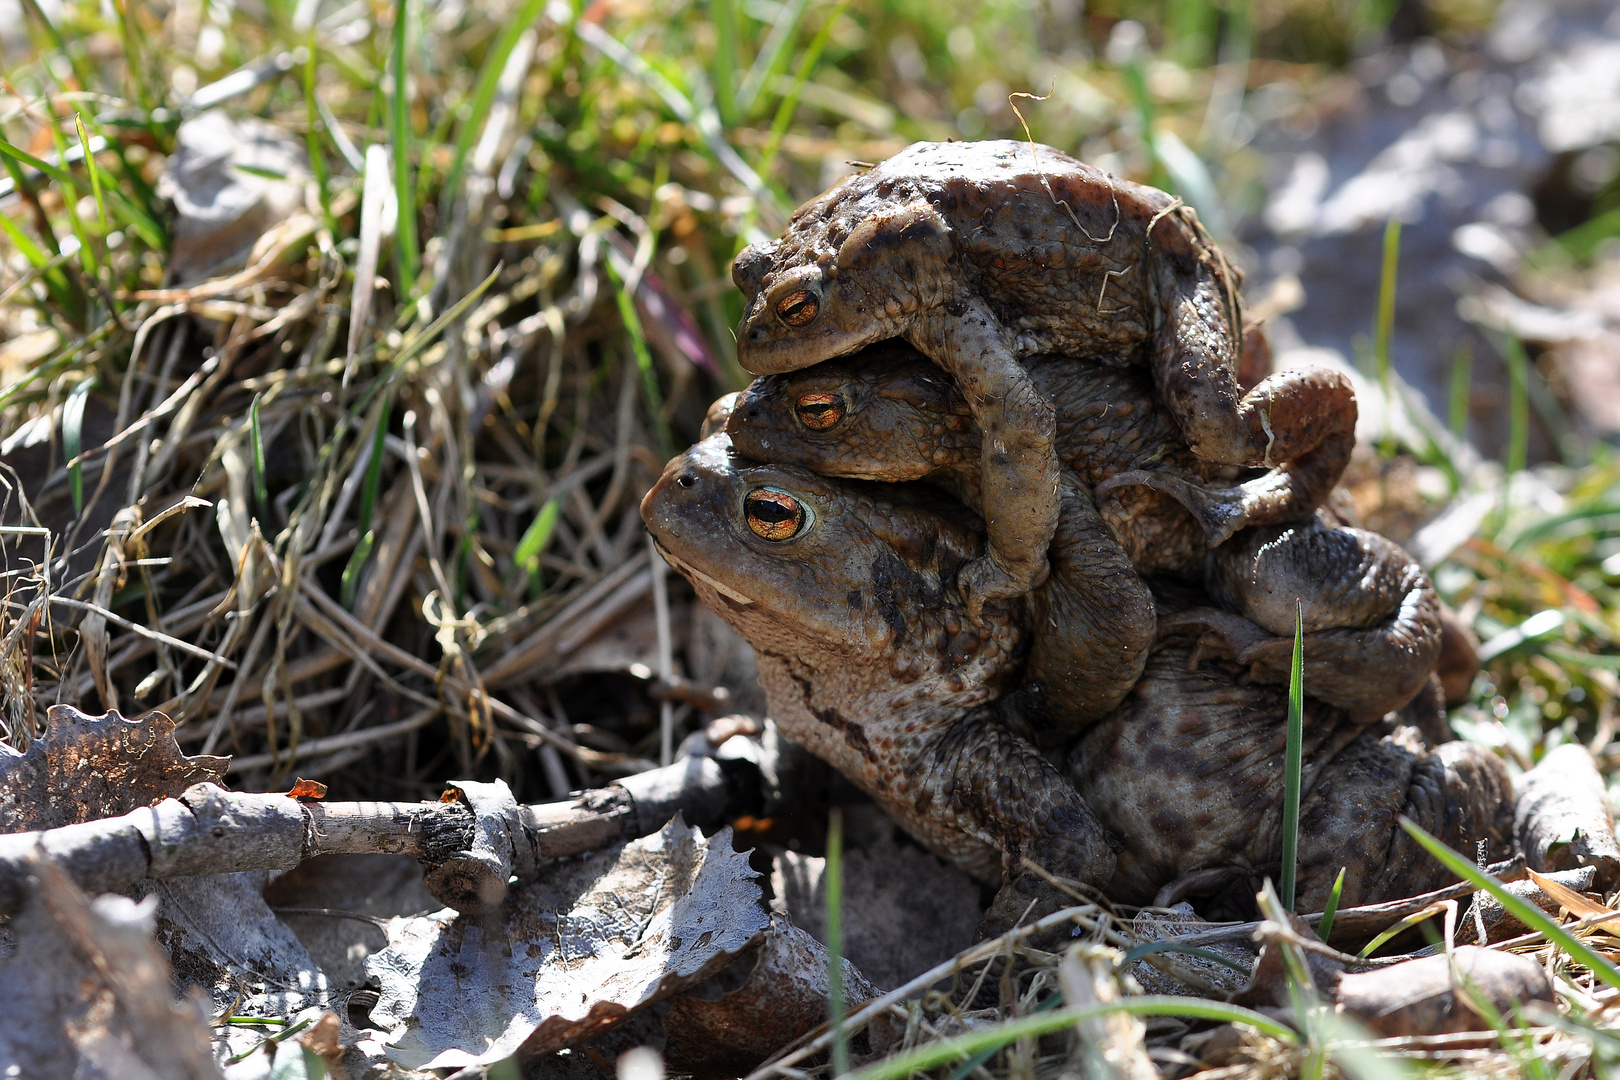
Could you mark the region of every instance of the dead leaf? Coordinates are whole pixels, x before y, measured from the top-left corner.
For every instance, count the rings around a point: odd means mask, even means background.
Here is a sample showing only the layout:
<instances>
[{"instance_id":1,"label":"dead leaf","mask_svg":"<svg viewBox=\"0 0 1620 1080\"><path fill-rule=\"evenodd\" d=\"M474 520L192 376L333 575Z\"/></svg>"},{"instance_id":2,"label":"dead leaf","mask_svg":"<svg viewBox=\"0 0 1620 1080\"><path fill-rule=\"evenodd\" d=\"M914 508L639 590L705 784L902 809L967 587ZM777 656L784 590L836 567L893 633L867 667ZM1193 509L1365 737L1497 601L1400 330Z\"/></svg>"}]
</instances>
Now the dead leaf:
<instances>
[{"instance_id":1,"label":"dead leaf","mask_svg":"<svg viewBox=\"0 0 1620 1080\"><path fill-rule=\"evenodd\" d=\"M449 911L389 923L389 948L367 959L366 970L381 982L381 998L370 1017L385 1032L391 1059L406 1067L433 1069L492 1063L520 1051L526 1056L553 1052L602 1032L636 1010L702 980L759 943L768 923L757 878L745 855L732 850L729 828L707 839L676 816L660 833L556 867L547 880L513 885L500 912L482 916L457 916Z\"/></svg>"},{"instance_id":2,"label":"dead leaf","mask_svg":"<svg viewBox=\"0 0 1620 1080\"><path fill-rule=\"evenodd\" d=\"M886 819L879 825L887 834L868 839L845 853L843 869L844 955L879 987L896 987L971 945L982 912L979 883L959 868L910 843L898 840ZM825 860L791 851L778 852L772 875L773 909L787 912L796 924L818 939L823 937L826 904L823 880Z\"/></svg>"},{"instance_id":3,"label":"dead leaf","mask_svg":"<svg viewBox=\"0 0 1620 1080\"><path fill-rule=\"evenodd\" d=\"M54 864L39 867L39 887L24 910L4 932L10 946L0 963L0 992L8 1003L0 1013L0 1057L8 1076L105 1078L111 1080L214 1080L220 1076L210 1053L207 1014L199 1001L174 1002L168 964L150 940L154 905L109 895L90 902Z\"/></svg>"},{"instance_id":4,"label":"dead leaf","mask_svg":"<svg viewBox=\"0 0 1620 1080\"><path fill-rule=\"evenodd\" d=\"M158 183L158 193L173 202L175 209L167 280L174 284L190 283L210 274L241 268L262 235L304 208L309 169L303 142L273 125L253 118L233 118L218 110L210 110L182 123L176 133L178 145Z\"/></svg>"},{"instance_id":5,"label":"dead leaf","mask_svg":"<svg viewBox=\"0 0 1620 1080\"><path fill-rule=\"evenodd\" d=\"M1532 1001L1554 1002L1552 986L1540 964L1530 957L1472 946L1457 947L1453 958L1443 955L1428 956L1375 970L1343 975L1335 990L1338 1007L1383 1036L1433 1035L1453 1032L1486 1030L1491 1025L1473 1005L1470 993L1457 993L1458 975L1471 992L1480 994L1496 1013L1505 1014Z\"/></svg>"},{"instance_id":6,"label":"dead leaf","mask_svg":"<svg viewBox=\"0 0 1620 1080\"><path fill-rule=\"evenodd\" d=\"M290 798L320 800L326 795L328 788L327 784L317 781L297 778L288 794Z\"/></svg>"},{"instance_id":7,"label":"dead leaf","mask_svg":"<svg viewBox=\"0 0 1620 1080\"><path fill-rule=\"evenodd\" d=\"M131 721L115 711L92 717L69 705L54 705L47 712L47 732L23 754L0 744L0 833L39 830L121 815L179 794L196 783L221 783L228 758L183 755L174 737L174 721L157 711Z\"/></svg>"},{"instance_id":8,"label":"dead leaf","mask_svg":"<svg viewBox=\"0 0 1620 1080\"><path fill-rule=\"evenodd\" d=\"M334 1013L326 1013L303 1034L297 1038L300 1043L323 1058L329 1065L335 1063L341 1055L342 1049L339 1038L341 1023L339 1017Z\"/></svg>"},{"instance_id":9,"label":"dead leaf","mask_svg":"<svg viewBox=\"0 0 1620 1080\"><path fill-rule=\"evenodd\" d=\"M666 1057L675 1071L717 1076L744 1075L776 1051L827 1020L829 954L822 944L781 915L773 918L760 948L687 994L677 997L664 1019ZM848 959L843 960L845 1000L851 1010L878 996L879 992ZM855 1050L866 1050L867 1032L862 1032Z\"/></svg>"},{"instance_id":10,"label":"dead leaf","mask_svg":"<svg viewBox=\"0 0 1620 1080\"><path fill-rule=\"evenodd\" d=\"M208 991L216 1012L231 1008L238 1016L284 1017L311 1007L332 1007L336 990L291 929L279 920L263 899L266 872L246 872L146 881L137 886L137 893L158 898L157 939L169 954L179 983Z\"/></svg>"},{"instance_id":11,"label":"dead leaf","mask_svg":"<svg viewBox=\"0 0 1620 1080\"><path fill-rule=\"evenodd\" d=\"M1589 899L1573 889L1546 875L1541 874L1534 870L1527 870L1528 876L1547 895L1572 915L1581 920L1600 915L1604 919L1594 925L1598 928L1620 936L1620 911L1611 910Z\"/></svg>"}]
</instances>

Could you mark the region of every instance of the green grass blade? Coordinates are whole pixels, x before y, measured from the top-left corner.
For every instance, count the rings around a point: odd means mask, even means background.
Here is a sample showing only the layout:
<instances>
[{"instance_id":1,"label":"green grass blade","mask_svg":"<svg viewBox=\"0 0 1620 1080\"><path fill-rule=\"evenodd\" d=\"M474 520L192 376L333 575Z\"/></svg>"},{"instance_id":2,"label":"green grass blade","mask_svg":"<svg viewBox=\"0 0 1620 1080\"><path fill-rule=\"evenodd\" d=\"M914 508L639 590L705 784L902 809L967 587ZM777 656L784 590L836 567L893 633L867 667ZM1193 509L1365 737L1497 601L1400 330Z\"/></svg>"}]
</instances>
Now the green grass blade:
<instances>
[{"instance_id":1,"label":"green grass blade","mask_svg":"<svg viewBox=\"0 0 1620 1080\"><path fill-rule=\"evenodd\" d=\"M391 416L391 397L385 396L382 402L376 425L373 432L371 451L361 492L358 514L358 530L362 535L369 531L379 488L382 463L385 455L386 439Z\"/></svg>"},{"instance_id":2,"label":"green grass blade","mask_svg":"<svg viewBox=\"0 0 1620 1080\"><path fill-rule=\"evenodd\" d=\"M311 26L307 33L305 44L306 57L302 73L302 87L305 99L306 147L322 211L323 222L329 231L336 235L338 228L331 209L330 178L326 158L321 145L319 134L323 122L318 105L317 90L318 47L315 28Z\"/></svg>"},{"instance_id":3,"label":"green grass blade","mask_svg":"<svg viewBox=\"0 0 1620 1080\"><path fill-rule=\"evenodd\" d=\"M150 246L161 250L167 247L166 231L153 219L137 207L115 187L109 191L114 206L125 223ZM34 169L61 184L70 196L87 193L86 186L68 170L35 157L0 137L0 154L25 167Z\"/></svg>"},{"instance_id":4,"label":"green grass blade","mask_svg":"<svg viewBox=\"0 0 1620 1080\"><path fill-rule=\"evenodd\" d=\"M76 179L63 187L63 213L78 244L78 259L89 280L95 280L99 272L99 266L87 231L77 209L77 201L80 185ZM59 161L69 161L68 144L58 124L52 123L48 125L56 148L56 154Z\"/></svg>"},{"instance_id":5,"label":"green grass blade","mask_svg":"<svg viewBox=\"0 0 1620 1080\"><path fill-rule=\"evenodd\" d=\"M1317 929L1318 936L1325 942L1329 937L1340 902L1347 868L1341 867L1331 891Z\"/></svg>"},{"instance_id":6,"label":"green grass blade","mask_svg":"<svg viewBox=\"0 0 1620 1080\"><path fill-rule=\"evenodd\" d=\"M1453 356L1448 405L1448 431L1459 443L1466 441L1467 427L1470 412L1471 396L1473 351L1471 343L1465 339L1459 343Z\"/></svg>"},{"instance_id":7,"label":"green grass blade","mask_svg":"<svg viewBox=\"0 0 1620 1080\"><path fill-rule=\"evenodd\" d=\"M91 151L89 137L81 116L75 113L75 123L82 150L87 171L90 177L93 195L97 208L102 231L104 236L110 231L109 220L103 193L103 185L100 170Z\"/></svg>"},{"instance_id":8,"label":"green grass blade","mask_svg":"<svg viewBox=\"0 0 1620 1080\"><path fill-rule=\"evenodd\" d=\"M542 585L540 573L540 557L549 542L560 512L560 501L554 496L544 503L520 539L514 551L514 564L529 578L531 595L538 595Z\"/></svg>"},{"instance_id":9,"label":"green grass blade","mask_svg":"<svg viewBox=\"0 0 1620 1080\"><path fill-rule=\"evenodd\" d=\"M992 1047L978 1052L964 1060L950 1075L949 1080L964 1080L978 1068L995 1056L1001 1047ZM1050 1012L1063 1004L1063 993L1059 990L1037 1004L1033 1012L1038 1013Z\"/></svg>"},{"instance_id":10,"label":"green grass blade","mask_svg":"<svg viewBox=\"0 0 1620 1080\"><path fill-rule=\"evenodd\" d=\"M393 152L394 180L398 213L396 232L396 262L399 279L399 299L402 304L409 302L414 292L420 257L416 224L415 186L412 181L410 165L412 146L408 97L409 72L406 64L410 9L410 0L397 0L394 6L395 18L391 45L393 82L389 113L390 136Z\"/></svg>"},{"instance_id":11,"label":"green grass blade","mask_svg":"<svg viewBox=\"0 0 1620 1080\"><path fill-rule=\"evenodd\" d=\"M359 403L368 407L374 395L386 389L403 366L430 345L448 325L460 318L497 278L504 268L504 264L497 264L480 284L454 305L437 318L425 329L407 344L391 362L386 378L375 383Z\"/></svg>"},{"instance_id":12,"label":"green grass blade","mask_svg":"<svg viewBox=\"0 0 1620 1080\"><path fill-rule=\"evenodd\" d=\"M1393 329L1399 251L1402 223L1392 218L1386 225L1383 240L1383 252L1374 340L1374 353L1377 365L1377 373L1386 411L1394 408L1394 400L1391 390L1391 372L1390 345ZM1386 420L1386 434L1381 449L1387 457L1395 453L1394 440Z\"/></svg>"},{"instance_id":13,"label":"green grass blade","mask_svg":"<svg viewBox=\"0 0 1620 1080\"><path fill-rule=\"evenodd\" d=\"M1134 946L1126 952L1121 967L1128 967L1146 956L1166 952L1173 952L1189 955L1224 966L1247 978L1252 974L1251 969L1210 950L1177 942L1172 939L1148 942Z\"/></svg>"},{"instance_id":14,"label":"green grass blade","mask_svg":"<svg viewBox=\"0 0 1620 1080\"><path fill-rule=\"evenodd\" d=\"M265 457L260 415L261 394L254 397L250 405L249 414L249 428L255 492L261 512L267 512L269 504L265 474Z\"/></svg>"},{"instance_id":15,"label":"green grass blade","mask_svg":"<svg viewBox=\"0 0 1620 1080\"><path fill-rule=\"evenodd\" d=\"M723 124L728 128L737 124L736 81L738 66L736 13L732 0L709 0L713 25L716 33L716 48L713 66L713 72L717 111Z\"/></svg>"},{"instance_id":16,"label":"green grass blade","mask_svg":"<svg viewBox=\"0 0 1620 1080\"><path fill-rule=\"evenodd\" d=\"M375 545L375 531L367 530L360 537L343 571L340 584L340 604L352 612L361 573Z\"/></svg>"},{"instance_id":17,"label":"green grass blade","mask_svg":"<svg viewBox=\"0 0 1620 1080\"><path fill-rule=\"evenodd\" d=\"M36 0L23 0L23 6L27 15L45 32L46 37L67 63L81 87L90 87L98 84L83 66L80 59L68 47L60 32ZM42 69L48 73L52 73L52 79L60 88L61 82L55 78L50 64L43 64Z\"/></svg>"},{"instance_id":18,"label":"green grass blade","mask_svg":"<svg viewBox=\"0 0 1620 1080\"><path fill-rule=\"evenodd\" d=\"M1141 141L1151 164L1151 180L1154 185L1163 188L1170 187L1168 176L1160 158L1155 129L1157 108L1147 81L1144 65L1140 56L1133 56L1119 69L1136 108Z\"/></svg>"},{"instance_id":19,"label":"green grass blade","mask_svg":"<svg viewBox=\"0 0 1620 1080\"><path fill-rule=\"evenodd\" d=\"M50 264L59 254L54 255L37 244L5 215L0 214L0 229L16 248L34 267L42 269Z\"/></svg>"},{"instance_id":20,"label":"green grass blade","mask_svg":"<svg viewBox=\"0 0 1620 1080\"><path fill-rule=\"evenodd\" d=\"M1620 990L1620 970L1582 940L1566 930L1539 908L1511 893L1500 880L1476 867L1472 861L1451 849L1431 834L1409 819L1402 817L1399 824L1423 847L1457 877L1492 895L1511 914L1531 930L1539 932L1592 971L1596 977L1610 987Z\"/></svg>"},{"instance_id":21,"label":"green grass blade","mask_svg":"<svg viewBox=\"0 0 1620 1080\"><path fill-rule=\"evenodd\" d=\"M1280 897L1285 909L1294 910L1298 852L1298 837L1301 791L1303 728L1303 609L1301 603L1296 610L1296 628L1289 684L1285 762L1285 799L1283 817L1283 846Z\"/></svg>"},{"instance_id":22,"label":"green grass blade","mask_svg":"<svg viewBox=\"0 0 1620 1080\"><path fill-rule=\"evenodd\" d=\"M83 350L102 341L120 327L116 320L106 320L97 330L72 342L55 355L0 391L0 408L4 408L19 396L21 392L40 379L51 377L68 367Z\"/></svg>"},{"instance_id":23,"label":"green grass blade","mask_svg":"<svg viewBox=\"0 0 1620 1080\"><path fill-rule=\"evenodd\" d=\"M842 958L842 815L838 806L830 810L823 884L825 903L825 929L828 954L829 1022L833 1037L831 1057L833 1077L843 1077L850 1072L848 1035L845 1025L845 1003Z\"/></svg>"},{"instance_id":24,"label":"green grass blade","mask_svg":"<svg viewBox=\"0 0 1620 1080\"><path fill-rule=\"evenodd\" d=\"M1166 42L1182 65L1202 67L1210 60L1219 18L1217 6L1208 0L1168 0L1164 31Z\"/></svg>"},{"instance_id":25,"label":"green grass blade","mask_svg":"<svg viewBox=\"0 0 1620 1080\"><path fill-rule=\"evenodd\" d=\"M666 461L675 455L674 441L663 413L664 402L643 328L632 299L610 261L607 266L614 288L618 309L630 341L634 357L638 367L652 422L662 456Z\"/></svg>"},{"instance_id":26,"label":"green grass blade","mask_svg":"<svg viewBox=\"0 0 1620 1080\"><path fill-rule=\"evenodd\" d=\"M82 452L83 419L88 393L95 386L96 380L93 376L82 380L72 389L63 407L63 450L68 463L67 467L74 510L76 515L83 512L82 464L77 460Z\"/></svg>"},{"instance_id":27,"label":"green grass blade","mask_svg":"<svg viewBox=\"0 0 1620 1080\"><path fill-rule=\"evenodd\" d=\"M1528 430L1528 360L1522 341L1516 336L1508 335L1504 343L1504 353L1509 375L1510 436L1505 467L1509 474L1521 471L1526 467Z\"/></svg>"},{"instance_id":28,"label":"green grass blade","mask_svg":"<svg viewBox=\"0 0 1620 1080\"><path fill-rule=\"evenodd\" d=\"M1276 1019L1247 1008L1209 1000L1166 995L1144 995L1083 1007L1037 1013L957 1037L932 1041L913 1050L871 1065L854 1074L851 1080L901 1080L924 1071L961 1060L986 1049L996 1050L1020 1039L1062 1031L1078 1023L1122 1013L1139 1016L1171 1016L1245 1024L1288 1045L1297 1046L1300 1040L1292 1029Z\"/></svg>"},{"instance_id":29,"label":"green grass blade","mask_svg":"<svg viewBox=\"0 0 1620 1080\"><path fill-rule=\"evenodd\" d=\"M769 34L754 63L737 92L736 107L740 116L751 115L763 89L784 72L791 57L790 51L810 0L790 0L782 16L775 21Z\"/></svg>"},{"instance_id":30,"label":"green grass blade","mask_svg":"<svg viewBox=\"0 0 1620 1080\"><path fill-rule=\"evenodd\" d=\"M1192 206L1205 226L1217 240L1225 240L1228 232L1227 219L1214 182L1204 161L1174 133L1168 130L1155 134L1154 145L1158 160L1172 186L1170 190Z\"/></svg>"},{"instance_id":31,"label":"green grass blade","mask_svg":"<svg viewBox=\"0 0 1620 1080\"><path fill-rule=\"evenodd\" d=\"M458 196L466 160L481 132L498 90L500 79L510 56L523 32L538 21L546 5L546 0L526 0L514 19L506 25L485 58L476 83L469 112L458 132L454 156L443 186L446 195L452 199Z\"/></svg>"},{"instance_id":32,"label":"green grass blade","mask_svg":"<svg viewBox=\"0 0 1620 1080\"><path fill-rule=\"evenodd\" d=\"M1443 913L1444 908L1436 904L1408 916L1381 932L1365 945L1358 954L1358 957L1365 958L1370 956L1381 946L1408 929Z\"/></svg>"},{"instance_id":33,"label":"green grass blade","mask_svg":"<svg viewBox=\"0 0 1620 1080\"><path fill-rule=\"evenodd\" d=\"M760 160L758 171L761 175L768 171L777 154L800 98L804 86L814 72L835 25L848 5L848 0L840 0L830 12L808 47L796 71L793 84L789 92L783 96L773 121L769 138Z\"/></svg>"}]
</instances>

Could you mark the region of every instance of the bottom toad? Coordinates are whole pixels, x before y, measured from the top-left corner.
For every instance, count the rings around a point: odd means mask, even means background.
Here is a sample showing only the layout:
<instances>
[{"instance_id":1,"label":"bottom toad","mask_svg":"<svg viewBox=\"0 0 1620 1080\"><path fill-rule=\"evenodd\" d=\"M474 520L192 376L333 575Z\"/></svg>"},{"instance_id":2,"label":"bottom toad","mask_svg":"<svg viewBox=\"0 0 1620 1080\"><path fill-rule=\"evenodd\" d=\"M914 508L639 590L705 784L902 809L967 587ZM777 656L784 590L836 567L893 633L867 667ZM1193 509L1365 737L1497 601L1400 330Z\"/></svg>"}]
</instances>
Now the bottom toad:
<instances>
[{"instance_id":1,"label":"bottom toad","mask_svg":"<svg viewBox=\"0 0 1620 1080\"><path fill-rule=\"evenodd\" d=\"M982 624L970 621L956 580L960 567L983 553L983 529L973 514L932 488L839 479L738 457L722 432L674 458L642 503L643 517L664 556L754 648L772 716L785 734L843 772L921 842L987 880L1004 882L981 930L996 931L1066 902L1025 862L1136 904L1192 871L1218 866L1263 875L1279 862L1286 693L1277 687L1244 684L1237 668L1209 662L1189 674L1185 647L1163 644L1126 702L1071 748L1067 775L1036 748L1012 702L1029 641L1027 602L988 607ZM1444 875L1409 844L1395 819L1404 813L1453 847L1472 853L1480 840L1499 848L1511 823L1511 789L1503 765L1485 750L1456 743L1426 751L1408 731L1352 721L1345 712L1312 702L1308 710L1299 897L1302 911L1319 905L1340 866L1348 868L1344 904L1373 902L1425 890Z\"/></svg>"}]
</instances>

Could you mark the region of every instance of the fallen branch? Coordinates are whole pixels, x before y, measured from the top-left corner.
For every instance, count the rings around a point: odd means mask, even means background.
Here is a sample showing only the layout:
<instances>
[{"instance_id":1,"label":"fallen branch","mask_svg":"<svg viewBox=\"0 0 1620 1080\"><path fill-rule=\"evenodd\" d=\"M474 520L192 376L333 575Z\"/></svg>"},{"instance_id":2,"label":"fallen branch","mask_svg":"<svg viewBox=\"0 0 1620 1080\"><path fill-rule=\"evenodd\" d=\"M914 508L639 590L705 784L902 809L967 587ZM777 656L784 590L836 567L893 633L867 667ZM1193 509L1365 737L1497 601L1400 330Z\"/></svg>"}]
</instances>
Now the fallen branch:
<instances>
[{"instance_id":1,"label":"fallen branch","mask_svg":"<svg viewBox=\"0 0 1620 1080\"><path fill-rule=\"evenodd\" d=\"M1530 868L1545 873L1591 866L1596 872L1595 886L1606 893L1620 884L1620 847L1617 843L1604 780L1586 749L1578 744L1566 744L1549 751L1536 766L1518 778L1515 829L1519 846L1527 855Z\"/></svg>"},{"instance_id":2,"label":"fallen branch","mask_svg":"<svg viewBox=\"0 0 1620 1080\"><path fill-rule=\"evenodd\" d=\"M255 870L287 870L318 854L409 854L423 863L428 891L448 906L464 912L487 912L502 903L509 878L538 879L545 861L581 853L658 831L676 814L708 831L739 815L758 812L762 785L757 767L749 761L701 757L633 776L566 802L519 806L504 783L452 782L442 802L310 802L282 794L231 792L210 783L196 784L180 795L124 815L45 830L0 835L0 915L17 914L31 895L39 857L49 858L87 893L121 891L143 879L206 875Z\"/></svg>"}]
</instances>

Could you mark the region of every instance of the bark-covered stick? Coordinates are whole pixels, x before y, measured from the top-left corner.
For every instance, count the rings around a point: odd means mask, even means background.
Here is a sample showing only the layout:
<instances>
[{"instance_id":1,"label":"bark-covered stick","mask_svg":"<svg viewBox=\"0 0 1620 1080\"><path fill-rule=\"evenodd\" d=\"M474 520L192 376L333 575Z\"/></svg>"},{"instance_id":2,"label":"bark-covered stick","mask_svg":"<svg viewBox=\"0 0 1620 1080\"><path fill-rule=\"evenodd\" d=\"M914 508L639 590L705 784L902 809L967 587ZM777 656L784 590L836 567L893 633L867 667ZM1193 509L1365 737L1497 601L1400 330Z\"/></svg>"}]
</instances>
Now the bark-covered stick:
<instances>
[{"instance_id":1,"label":"bark-covered stick","mask_svg":"<svg viewBox=\"0 0 1620 1080\"><path fill-rule=\"evenodd\" d=\"M402 853L419 858L435 898L460 911L481 911L500 904L510 874L534 878L545 860L576 854L655 831L678 812L706 830L756 808L760 795L757 769L746 761L688 758L665 768L633 776L568 802L518 806L502 784L455 783L458 801L433 803L373 802L308 802L277 794L229 792L212 784L196 784L181 795L124 815L47 830L0 835L0 914L16 914L30 893L33 861L42 850L86 892L120 891L142 879L213 874L251 870L286 870L317 854Z\"/></svg>"},{"instance_id":2,"label":"bark-covered stick","mask_svg":"<svg viewBox=\"0 0 1620 1080\"><path fill-rule=\"evenodd\" d=\"M1577 744L1566 744L1548 752L1537 766L1523 775L1517 782L1515 832L1531 868L1544 873L1587 866L1595 867L1597 888L1607 893L1620 886L1620 846L1616 839L1604 782L1586 748Z\"/></svg>"}]
</instances>

